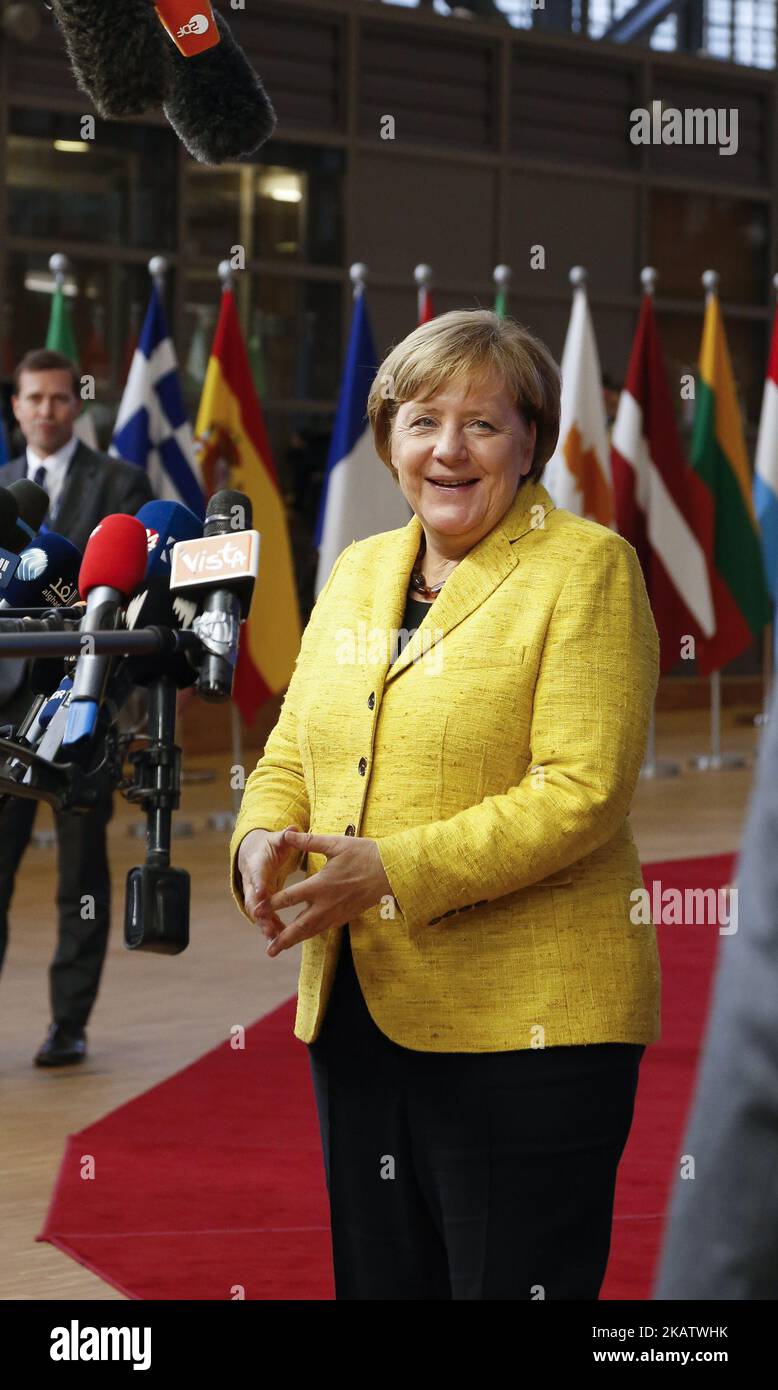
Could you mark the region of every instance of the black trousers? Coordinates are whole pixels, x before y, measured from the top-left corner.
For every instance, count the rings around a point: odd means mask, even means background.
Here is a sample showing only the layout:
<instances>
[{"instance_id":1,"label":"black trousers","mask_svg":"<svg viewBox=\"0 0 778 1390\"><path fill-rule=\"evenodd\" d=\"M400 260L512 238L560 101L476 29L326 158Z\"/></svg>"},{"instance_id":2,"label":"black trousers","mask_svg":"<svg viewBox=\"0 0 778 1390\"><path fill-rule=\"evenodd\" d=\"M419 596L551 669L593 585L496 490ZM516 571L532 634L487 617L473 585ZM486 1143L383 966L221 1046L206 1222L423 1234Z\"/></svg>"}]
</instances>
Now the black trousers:
<instances>
[{"instance_id":1,"label":"black trousers","mask_svg":"<svg viewBox=\"0 0 778 1390\"><path fill-rule=\"evenodd\" d=\"M52 1020L65 1026L85 1027L96 998L107 947L110 919L110 876L107 853L106 830L112 814L113 798L110 784L103 779L99 804L87 813L64 812L55 815L58 843L58 936L56 950L48 973ZM2 966L8 938L8 912L13 892L15 876L32 832L37 806L36 801L11 798L0 812L0 970ZM48 914L49 904L41 897L39 907L41 915Z\"/></svg>"},{"instance_id":2,"label":"black trousers","mask_svg":"<svg viewBox=\"0 0 778 1390\"><path fill-rule=\"evenodd\" d=\"M609 1043L487 1053L432 1053L404 1049L385 1036L371 1019L356 976L346 927L333 990L320 1036L308 1047L330 1205L336 1299L598 1299L609 1254L616 1173L632 1121L643 1044Z\"/></svg>"}]
</instances>

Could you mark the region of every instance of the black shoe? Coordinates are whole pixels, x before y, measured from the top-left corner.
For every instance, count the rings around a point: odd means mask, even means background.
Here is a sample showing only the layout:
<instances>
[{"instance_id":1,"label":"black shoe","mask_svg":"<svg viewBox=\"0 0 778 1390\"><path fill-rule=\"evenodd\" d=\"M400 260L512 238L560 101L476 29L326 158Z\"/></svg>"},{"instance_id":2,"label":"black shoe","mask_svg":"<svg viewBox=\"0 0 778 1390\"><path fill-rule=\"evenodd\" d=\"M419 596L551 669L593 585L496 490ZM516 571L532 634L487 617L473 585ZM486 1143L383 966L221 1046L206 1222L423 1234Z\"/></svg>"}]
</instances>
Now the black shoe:
<instances>
[{"instance_id":1,"label":"black shoe","mask_svg":"<svg viewBox=\"0 0 778 1390\"><path fill-rule=\"evenodd\" d=\"M86 1055L86 1038L84 1029L71 1025L62 1025L54 1023L50 1025L47 1037L33 1060L37 1066L61 1066L83 1061Z\"/></svg>"}]
</instances>

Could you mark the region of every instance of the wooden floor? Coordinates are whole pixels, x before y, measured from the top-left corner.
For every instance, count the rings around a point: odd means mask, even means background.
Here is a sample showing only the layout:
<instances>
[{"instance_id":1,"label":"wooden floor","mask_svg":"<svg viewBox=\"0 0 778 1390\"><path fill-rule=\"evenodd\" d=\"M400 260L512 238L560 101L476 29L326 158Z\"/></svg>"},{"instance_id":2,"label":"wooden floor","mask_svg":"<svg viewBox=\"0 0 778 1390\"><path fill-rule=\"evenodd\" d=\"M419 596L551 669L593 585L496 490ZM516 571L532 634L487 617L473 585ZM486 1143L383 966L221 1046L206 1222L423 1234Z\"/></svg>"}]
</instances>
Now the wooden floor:
<instances>
[{"instance_id":1,"label":"wooden floor","mask_svg":"<svg viewBox=\"0 0 778 1390\"><path fill-rule=\"evenodd\" d=\"M12 908L11 935L0 990L0 1299L121 1299L121 1294L47 1243L34 1243L45 1217L67 1135L78 1130L180 1069L226 1038L234 1023L248 1025L296 992L299 949L268 959L261 938L237 912L228 894L227 833L206 828L206 817L214 810L229 810L228 757L186 758L186 774L210 774L210 781L188 780L176 822L190 821L192 836L175 839L174 863L192 874L191 943L178 958L126 952L122 942L124 878L128 868L143 860L143 842L130 836L129 826L143 824L138 811L118 797L110 832L114 893L113 925L100 994L88 1026L89 1059L75 1067L49 1070L33 1067L32 1058L49 1024L47 971L55 940L56 847L31 846L23 863ZM640 782L633 807L632 822L643 861L736 851L739 846L758 736L750 709L724 709L725 750L747 754L746 769L706 774L689 769L676 778ZM707 719L699 710L659 714L658 754L686 763L690 755L707 749ZM36 831L51 829L50 811L39 807Z\"/></svg>"}]
</instances>

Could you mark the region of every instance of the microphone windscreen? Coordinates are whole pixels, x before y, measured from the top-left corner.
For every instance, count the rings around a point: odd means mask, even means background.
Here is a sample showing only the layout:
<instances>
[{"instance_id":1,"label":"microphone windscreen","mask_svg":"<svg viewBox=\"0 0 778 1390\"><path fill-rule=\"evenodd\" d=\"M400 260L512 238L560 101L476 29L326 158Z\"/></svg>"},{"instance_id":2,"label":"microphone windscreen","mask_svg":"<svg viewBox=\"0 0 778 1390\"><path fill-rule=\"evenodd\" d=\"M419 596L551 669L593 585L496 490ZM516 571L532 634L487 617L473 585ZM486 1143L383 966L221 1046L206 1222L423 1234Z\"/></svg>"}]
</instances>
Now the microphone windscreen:
<instances>
[{"instance_id":1,"label":"microphone windscreen","mask_svg":"<svg viewBox=\"0 0 778 1390\"><path fill-rule=\"evenodd\" d=\"M203 522L185 505L172 501L153 500L144 504L136 514L136 519L142 522L146 530L148 554L146 569L146 578L159 574L170 577L173 545L179 541L200 538L203 533Z\"/></svg>"},{"instance_id":2,"label":"microphone windscreen","mask_svg":"<svg viewBox=\"0 0 778 1390\"><path fill-rule=\"evenodd\" d=\"M6 487L0 487L0 547L7 549L13 549L13 542L15 537L18 506L14 496Z\"/></svg>"},{"instance_id":3,"label":"microphone windscreen","mask_svg":"<svg viewBox=\"0 0 778 1390\"><path fill-rule=\"evenodd\" d=\"M207 504L204 532L205 536L223 534L232 530L242 531L251 529L253 522L253 511L250 499L243 493L229 489L222 489L212 495Z\"/></svg>"},{"instance_id":4,"label":"microphone windscreen","mask_svg":"<svg viewBox=\"0 0 778 1390\"><path fill-rule=\"evenodd\" d=\"M233 160L253 152L269 139L276 125L276 114L263 85L234 39L225 19L214 9L214 16L220 35L220 42L202 53L186 58L171 41L167 53L170 72L164 110L167 119L191 155L200 162L211 165Z\"/></svg>"},{"instance_id":5,"label":"microphone windscreen","mask_svg":"<svg viewBox=\"0 0 778 1390\"><path fill-rule=\"evenodd\" d=\"M122 4L108 3L104 0L50 0L64 40L77 85L90 96L100 115L106 119L139 114L150 108L160 106L164 99L168 72L164 46L160 41L160 28L153 5L147 0L122 0Z\"/></svg>"},{"instance_id":6,"label":"microphone windscreen","mask_svg":"<svg viewBox=\"0 0 778 1390\"><path fill-rule=\"evenodd\" d=\"M70 541L54 532L48 532L39 536L22 551L17 569L4 591L4 604L10 607L26 608L45 607L62 607L77 600L77 581L82 555Z\"/></svg>"},{"instance_id":7,"label":"microphone windscreen","mask_svg":"<svg viewBox=\"0 0 778 1390\"><path fill-rule=\"evenodd\" d=\"M12 483L8 490L12 493L18 509L18 522L23 524L32 535L26 535L22 548L27 546L32 536L36 535L45 518L49 504L49 497L46 490L31 480L24 478Z\"/></svg>"},{"instance_id":8,"label":"microphone windscreen","mask_svg":"<svg viewBox=\"0 0 778 1390\"><path fill-rule=\"evenodd\" d=\"M88 540L78 578L79 593L85 599L93 588L104 586L117 590L127 598L141 582L145 574L147 557L147 542L145 525L134 516L118 513L104 518L92 532Z\"/></svg>"}]
</instances>

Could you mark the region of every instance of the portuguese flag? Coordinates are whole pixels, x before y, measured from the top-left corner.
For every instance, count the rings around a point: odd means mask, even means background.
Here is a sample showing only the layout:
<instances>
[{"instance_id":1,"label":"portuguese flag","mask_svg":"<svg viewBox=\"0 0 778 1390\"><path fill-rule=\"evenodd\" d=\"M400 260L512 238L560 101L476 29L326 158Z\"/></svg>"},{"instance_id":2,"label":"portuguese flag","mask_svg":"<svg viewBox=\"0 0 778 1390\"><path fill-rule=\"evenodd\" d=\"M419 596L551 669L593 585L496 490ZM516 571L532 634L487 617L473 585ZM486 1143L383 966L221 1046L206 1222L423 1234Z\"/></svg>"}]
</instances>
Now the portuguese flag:
<instances>
[{"instance_id":1,"label":"portuguese flag","mask_svg":"<svg viewBox=\"0 0 778 1390\"><path fill-rule=\"evenodd\" d=\"M283 500L272 459L260 402L257 396L232 290L224 289L195 428L197 450L206 497L225 487L245 493L252 502L253 524L261 536L258 578L249 615L242 628L233 697L245 723L250 724L266 699L286 688L293 672L301 641L301 624L294 577L294 567Z\"/></svg>"},{"instance_id":2,"label":"portuguese flag","mask_svg":"<svg viewBox=\"0 0 778 1390\"><path fill-rule=\"evenodd\" d=\"M771 606L765 577L759 532L752 499L752 483L729 353L717 294L708 294L700 354L694 427L690 463L704 484L712 504L706 518L704 542L709 561L716 625L714 637L697 643L698 669L704 676L716 672L747 649L771 619Z\"/></svg>"}]
</instances>

